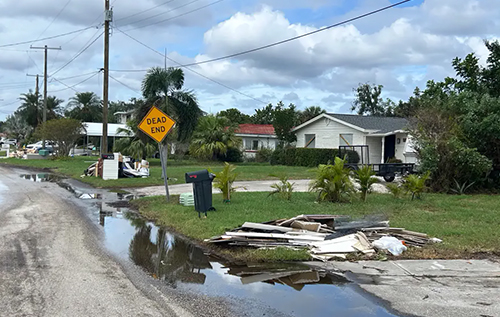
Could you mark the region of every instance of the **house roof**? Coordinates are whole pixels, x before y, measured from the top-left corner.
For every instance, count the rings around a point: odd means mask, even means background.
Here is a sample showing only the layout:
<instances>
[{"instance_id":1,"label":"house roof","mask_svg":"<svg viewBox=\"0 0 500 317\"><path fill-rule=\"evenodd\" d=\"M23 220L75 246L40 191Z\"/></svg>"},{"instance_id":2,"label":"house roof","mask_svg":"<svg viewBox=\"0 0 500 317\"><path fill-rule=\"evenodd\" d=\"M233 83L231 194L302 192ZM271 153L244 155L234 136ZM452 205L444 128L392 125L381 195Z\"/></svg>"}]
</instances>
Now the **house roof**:
<instances>
[{"instance_id":1,"label":"house roof","mask_svg":"<svg viewBox=\"0 0 500 317\"><path fill-rule=\"evenodd\" d=\"M102 123L87 122L83 122L83 124L85 131L84 135L85 134L89 136L102 136L102 127L103 127ZM124 129L131 130L124 124L120 124L108 123L108 136L111 137L125 137L133 135L127 135L126 133L120 132L119 133L119 129Z\"/></svg>"},{"instance_id":2,"label":"house roof","mask_svg":"<svg viewBox=\"0 0 500 317\"><path fill-rule=\"evenodd\" d=\"M386 133L404 129L408 126L408 122L405 118L393 117L386 117L366 116L347 114L342 114L328 113L328 115L337 119L366 130L375 130L375 133Z\"/></svg>"},{"instance_id":3,"label":"house roof","mask_svg":"<svg viewBox=\"0 0 500 317\"><path fill-rule=\"evenodd\" d=\"M269 124L240 124L238 129L235 132L238 134L243 134L262 135L275 135L275 133L273 125Z\"/></svg>"}]
</instances>

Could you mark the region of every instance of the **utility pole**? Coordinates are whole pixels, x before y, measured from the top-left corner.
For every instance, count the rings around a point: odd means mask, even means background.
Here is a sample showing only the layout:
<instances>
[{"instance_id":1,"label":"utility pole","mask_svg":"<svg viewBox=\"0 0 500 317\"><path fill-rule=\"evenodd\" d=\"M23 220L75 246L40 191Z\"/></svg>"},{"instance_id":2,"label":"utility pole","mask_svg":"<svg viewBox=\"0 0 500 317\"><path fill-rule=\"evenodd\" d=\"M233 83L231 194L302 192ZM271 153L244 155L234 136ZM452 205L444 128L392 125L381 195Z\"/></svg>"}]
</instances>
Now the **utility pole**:
<instances>
[{"instance_id":1,"label":"utility pole","mask_svg":"<svg viewBox=\"0 0 500 317\"><path fill-rule=\"evenodd\" d=\"M108 153L108 144L107 140L108 136L108 110L109 88L109 39L110 23L113 17L113 13L110 9L110 0L105 0L105 10L104 33L104 62L103 73L104 77L103 82L103 113L102 117L103 123L102 134L101 153Z\"/></svg>"},{"instance_id":2,"label":"utility pole","mask_svg":"<svg viewBox=\"0 0 500 317\"><path fill-rule=\"evenodd\" d=\"M30 46L30 49L43 49L44 51L44 98L43 119L43 123L47 122L46 121L47 115L47 89L48 69L47 71L48 65L48 50L61 50L61 47L55 48L57 47L49 47L46 45L43 47L36 47ZM42 148L45 148L45 137L43 134L42 139L43 139L42 144Z\"/></svg>"}]
</instances>

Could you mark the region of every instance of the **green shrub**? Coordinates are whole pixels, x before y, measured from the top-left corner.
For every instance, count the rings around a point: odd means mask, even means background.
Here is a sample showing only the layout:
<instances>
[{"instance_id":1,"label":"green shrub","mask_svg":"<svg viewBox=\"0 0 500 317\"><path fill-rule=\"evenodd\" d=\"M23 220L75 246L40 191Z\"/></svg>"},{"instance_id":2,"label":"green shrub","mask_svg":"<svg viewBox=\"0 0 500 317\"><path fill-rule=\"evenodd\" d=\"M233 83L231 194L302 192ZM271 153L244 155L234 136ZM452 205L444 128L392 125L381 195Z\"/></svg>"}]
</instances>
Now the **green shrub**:
<instances>
[{"instance_id":1,"label":"green shrub","mask_svg":"<svg viewBox=\"0 0 500 317\"><path fill-rule=\"evenodd\" d=\"M273 154L273 150L268 148L262 148L256 152L256 162L262 163L266 163L270 162Z\"/></svg>"},{"instance_id":2,"label":"green shrub","mask_svg":"<svg viewBox=\"0 0 500 317\"><path fill-rule=\"evenodd\" d=\"M422 175L412 174L406 177L403 185L407 192L408 192L412 193L411 200L414 200L414 198L421 199L421 195L427 188L425 183L429 179L430 175L430 172L428 172Z\"/></svg>"},{"instance_id":3,"label":"green shrub","mask_svg":"<svg viewBox=\"0 0 500 317\"><path fill-rule=\"evenodd\" d=\"M270 192L269 196L275 195L276 194L283 199L290 200L291 200L294 187L295 183L291 183L288 181L288 177L284 176L285 177L281 177L280 182L272 185L271 186L274 190L275 191Z\"/></svg>"},{"instance_id":4,"label":"green shrub","mask_svg":"<svg viewBox=\"0 0 500 317\"><path fill-rule=\"evenodd\" d=\"M214 173L216 176L213 183L213 186L218 189L221 190L224 202L230 202L231 193L237 189L232 186L238 174L233 171L237 168L233 165L225 162L224 168L219 173ZM210 169L209 171L213 173Z\"/></svg>"},{"instance_id":5,"label":"green shrub","mask_svg":"<svg viewBox=\"0 0 500 317\"><path fill-rule=\"evenodd\" d=\"M402 163L402 160L398 159L394 157L390 158L387 160L387 163Z\"/></svg>"},{"instance_id":6,"label":"green shrub","mask_svg":"<svg viewBox=\"0 0 500 317\"><path fill-rule=\"evenodd\" d=\"M346 160L335 157L335 165L319 165L317 174L315 179L311 181L309 190L318 194L317 201L343 202L350 201L352 196L356 192L350 178L351 170L345 166Z\"/></svg>"},{"instance_id":7,"label":"green shrub","mask_svg":"<svg viewBox=\"0 0 500 317\"><path fill-rule=\"evenodd\" d=\"M276 165L298 166L315 167L321 164L331 164L338 155L338 149L326 149L304 148L289 148L285 149L279 149L273 152L271 159L271 164ZM359 154L355 151L347 151L346 154L348 163L353 163L357 164L360 160Z\"/></svg>"},{"instance_id":8,"label":"green shrub","mask_svg":"<svg viewBox=\"0 0 500 317\"><path fill-rule=\"evenodd\" d=\"M243 155L241 150L235 147L229 147L226 152L225 154L219 154L217 159L221 161L235 163L244 161L243 160Z\"/></svg>"},{"instance_id":9,"label":"green shrub","mask_svg":"<svg viewBox=\"0 0 500 317\"><path fill-rule=\"evenodd\" d=\"M406 193L406 191L404 187L402 185L393 183L390 183L386 185L387 187L391 193L395 198L399 198L403 197Z\"/></svg>"},{"instance_id":10,"label":"green shrub","mask_svg":"<svg viewBox=\"0 0 500 317\"><path fill-rule=\"evenodd\" d=\"M374 177L375 173L370 165L364 165L355 172L355 177L358 181L360 186L361 198L364 201L366 201L367 195L369 193L370 189L373 184L378 182L378 179Z\"/></svg>"}]
</instances>

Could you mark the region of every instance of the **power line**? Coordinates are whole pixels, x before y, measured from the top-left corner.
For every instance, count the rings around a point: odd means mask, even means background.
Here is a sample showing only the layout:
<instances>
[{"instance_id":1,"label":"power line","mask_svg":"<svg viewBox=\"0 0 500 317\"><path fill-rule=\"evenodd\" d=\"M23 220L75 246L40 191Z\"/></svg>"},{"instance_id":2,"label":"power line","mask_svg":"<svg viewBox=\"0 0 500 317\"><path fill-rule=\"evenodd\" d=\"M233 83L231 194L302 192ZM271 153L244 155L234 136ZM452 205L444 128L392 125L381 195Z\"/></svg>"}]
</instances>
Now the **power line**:
<instances>
[{"instance_id":1,"label":"power line","mask_svg":"<svg viewBox=\"0 0 500 317\"><path fill-rule=\"evenodd\" d=\"M68 0L66 3L57 14L54 18L49 24L42 32L37 39L37 40L33 41L33 43L35 42L47 31L66 8L72 1L73 0Z\"/></svg>"},{"instance_id":2,"label":"power line","mask_svg":"<svg viewBox=\"0 0 500 317\"><path fill-rule=\"evenodd\" d=\"M142 93L128 85L124 83L110 75L109 76L110 78L122 85L130 90L135 92L136 93L140 95L142 95Z\"/></svg>"},{"instance_id":3,"label":"power line","mask_svg":"<svg viewBox=\"0 0 500 317\"><path fill-rule=\"evenodd\" d=\"M68 85L63 82L62 81L55 78L52 78L63 85L67 87L67 88L56 90L49 91L49 93L53 93L63 91L69 89L71 89L77 93L79 93L79 91L73 88L80 85L96 76L99 72L94 72L91 76L71 86Z\"/></svg>"},{"instance_id":4,"label":"power line","mask_svg":"<svg viewBox=\"0 0 500 317\"><path fill-rule=\"evenodd\" d=\"M121 25L120 26L136 24L143 21L149 20L158 16L166 14L176 10L187 6L196 2L201 1L199 0L191 0L193 1L189 2L177 7L164 12L161 12L151 16L144 18L128 23ZM128 31L131 29L127 30Z\"/></svg>"},{"instance_id":5,"label":"power line","mask_svg":"<svg viewBox=\"0 0 500 317\"><path fill-rule=\"evenodd\" d=\"M371 15L384 11L403 4L413 0L405 0L394 4L360 15L325 27L320 29L287 39L252 49L232 54L211 59L203 61L179 65L179 67L187 67L200 65L213 62L231 58L261 50L282 44L289 42L311 35L345 24L352 22ZM112 70L118 72L143 72L148 70ZM123 33L120 29L119 31Z\"/></svg>"},{"instance_id":6,"label":"power line","mask_svg":"<svg viewBox=\"0 0 500 317\"><path fill-rule=\"evenodd\" d=\"M69 35L84 31L93 28L97 28L94 26L90 26L88 27L61 34L43 38L39 39L26 41L14 43L0 45L0 48L7 47L15 46L19 45L28 44L41 41L52 39Z\"/></svg>"},{"instance_id":7,"label":"power line","mask_svg":"<svg viewBox=\"0 0 500 317\"><path fill-rule=\"evenodd\" d=\"M66 67L75 60L96 42L104 33L102 33L92 41L86 46L82 49L71 59L62 66L56 70L56 71L49 75L51 76L51 77L56 74L60 71ZM89 43L88 41L86 44ZM95 37L95 34L94 35Z\"/></svg>"},{"instance_id":8,"label":"power line","mask_svg":"<svg viewBox=\"0 0 500 317\"><path fill-rule=\"evenodd\" d=\"M196 9L191 10L173 17L172 17L155 22L136 27L128 29L127 31L138 29L154 25L166 22L190 14L203 9L221 2L225 0L218 0L216 1L203 6ZM184 5L185 6L188 4Z\"/></svg>"},{"instance_id":9,"label":"power line","mask_svg":"<svg viewBox=\"0 0 500 317\"><path fill-rule=\"evenodd\" d=\"M144 13L148 12L154 9L159 7L170 3L175 1L177 0L170 0L165 2L150 8L127 16L120 18L115 20L115 22L124 20L129 18L132 17L143 14Z\"/></svg>"},{"instance_id":10,"label":"power line","mask_svg":"<svg viewBox=\"0 0 500 317\"><path fill-rule=\"evenodd\" d=\"M251 99L264 104L268 103L255 98L254 97L244 93L224 84L219 82L200 73L188 67L183 67L190 71L202 77L219 85L237 93ZM144 46L152 51L169 60L179 65L179 68L181 64L182 66L182 64L174 60L162 53L158 51L144 43L138 40L121 30L117 28L116 27L117 30L131 39Z\"/></svg>"},{"instance_id":11,"label":"power line","mask_svg":"<svg viewBox=\"0 0 500 317\"><path fill-rule=\"evenodd\" d=\"M258 51L289 42L311 35L345 24L361 19L392 8L401 5L412 0L405 0L376 10L339 22L319 29L314 31L310 32L284 40L252 49L220 57L198 62L183 65L180 67L185 67L199 65L222 60L235 57L246 54Z\"/></svg>"}]
</instances>

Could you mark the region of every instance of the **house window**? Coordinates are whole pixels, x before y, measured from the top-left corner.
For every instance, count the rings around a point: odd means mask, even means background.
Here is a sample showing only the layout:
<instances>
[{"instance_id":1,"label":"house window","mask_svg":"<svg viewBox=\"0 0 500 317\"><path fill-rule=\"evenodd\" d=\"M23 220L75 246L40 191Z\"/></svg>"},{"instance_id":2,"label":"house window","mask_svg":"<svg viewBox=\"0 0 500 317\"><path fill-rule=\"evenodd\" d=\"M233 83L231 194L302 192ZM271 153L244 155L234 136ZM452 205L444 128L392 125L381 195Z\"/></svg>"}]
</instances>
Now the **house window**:
<instances>
[{"instance_id":1,"label":"house window","mask_svg":"<svg viewBox=\"0 0 500 317\"><path fill-rule=\"evenodd\" d=\"M257 149L258 151L259 145L259 141L257 140L253 140L252 143L252 150L256 151Z\"/></svg>"},{"instance_id":2,"label":"house window","mask_svg":"<svg viewBox=\"0 0 500 317\"><path fill-rule=\"evenodd\" d=\"M252 140L246 139L245 138L244 143L245 150L251 150L252 148Z\"/></svg>"},{"instance_id":3,"label":"house window","mask_svg":"<svg viewBox=\"0 0 500 317\"><path fill-rule=\"evenodd\" d=\"M316 135L314 134L305 134L305 147L308 148L315 148L315 143Z\"/></svg>"},{"instance_id":4,"label":"house window","mask_svg":"<svg viewBox=\"0 0 500 317\"><path fill-rule=\"evenodd\" d=\"M349 145L353 145L353 134L339 134L339 145L344 146Z\"/></svg>"}]
</instances>

